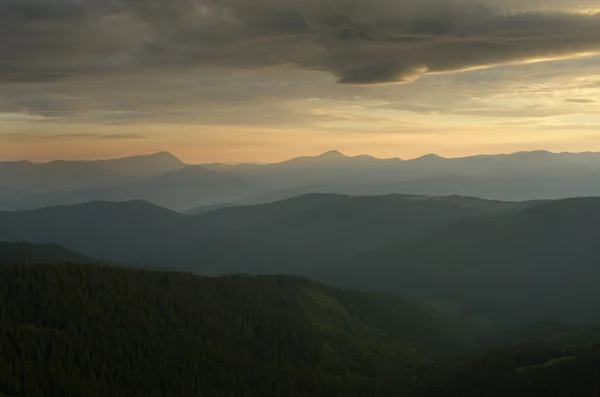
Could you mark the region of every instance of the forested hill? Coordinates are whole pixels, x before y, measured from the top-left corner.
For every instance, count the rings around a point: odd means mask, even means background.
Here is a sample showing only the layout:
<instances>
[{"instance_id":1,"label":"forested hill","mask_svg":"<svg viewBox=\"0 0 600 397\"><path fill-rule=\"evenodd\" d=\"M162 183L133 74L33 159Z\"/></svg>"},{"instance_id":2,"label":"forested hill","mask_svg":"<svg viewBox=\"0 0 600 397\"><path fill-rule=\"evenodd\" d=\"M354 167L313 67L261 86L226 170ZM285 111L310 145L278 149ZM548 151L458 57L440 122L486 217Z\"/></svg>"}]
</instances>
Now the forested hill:
<instances>
[{"instance_id":1,"label":"forested hill","mask_svg":"<svg viewBox=\"0 0 600 397\"><path fill-rule=\"evenodd\" d=\"M466 217L484 216L510 212L529 207L536 203L506 203L459 197L434 198L396 195L371 197L355 197L340 195L319 195L315 194L264 205L225 208L198 216L187 216L141 201L116 203L108 202L92 202L80 205L46 208L30 211L0 212L0 241L26 241L59 244L97 259L129 264L170 266L179 270L187 270L205 274L250 273L302 273L298 271L344 254L361 252L397 242L404 238L418 234L445 223Z\"/></svg>"},{"instance_id":2,"label":"forested hill","mask_svg":"<svg viewBox=\"0 0 600 397\"><path fill-rule=\"evenodd\" d=\"M82 396L212 396L291 396L322 397L349 396L395 396L415 381L432 358L460 348L473 330L439 313L390 295L336 290L305 279L284 276L203 278L191 275L105 266L55 265L0 265L0 395L57 397Z\"/></svg>"},{"instance_id":3,"label":"forested hill","mask_svg":"<svg viewBox=\"0 0 600 397\"><path fill-rule=\"evenodd\" d=\"M556 346L548 344L533 344L500 349L488 350L463 359L437 365L431 372L434 376L425 376L420 378L417 385L402 397L582 397L598 397L600 393L600 345L568 346Z\"/></svg>"},{"instance_id":4,"label":"forested hill","mask_svg":"<svg viewBox=\"0 0 600 397\"><path fill-rule=\"evenodd\" d=\"M430 303L439 308L449 308L452 312L502 327L518 327L540 321L584 322L597 320L600 309L599 269L600 253L600 198L575 198L543 203L528 209L495 217L462 219L452 222L413 238L404 240L389 246L340 260L338 265L320 268L311 276L326 283L349 288L360 288L386 291Z\"/></svg>"},{"instance_id":5,"label":"forested hill","mask_svg":"<svg viewBox=\"0 0 600 397\"><path fill-rule=\"evenodd\" d=\"M95 261L75 251L70 250L61 246L53 244L35 244L27 242L0 242L0 264L17 264L50 263L71 262L88 263Z\"/></svg>"}]
</instances>

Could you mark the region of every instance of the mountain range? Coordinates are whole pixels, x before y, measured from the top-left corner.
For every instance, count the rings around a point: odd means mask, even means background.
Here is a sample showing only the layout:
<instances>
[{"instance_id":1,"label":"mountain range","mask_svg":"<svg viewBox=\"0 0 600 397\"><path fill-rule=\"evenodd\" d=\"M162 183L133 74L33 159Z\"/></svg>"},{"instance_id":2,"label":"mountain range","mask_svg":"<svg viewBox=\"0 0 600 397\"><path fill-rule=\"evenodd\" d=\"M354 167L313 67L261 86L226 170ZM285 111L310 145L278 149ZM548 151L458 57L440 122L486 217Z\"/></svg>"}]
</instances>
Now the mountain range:
<instances>
[{"instance_id":1,"label":"mountain range","mask_svg":"<svg viewBox=\"0 0 600 397\"><path fill-rule=\"evenodd\" d=\"M509 212L535 205L536 202L512 203L457 197L434 198L396 195L359 197L339 195L313 194L268 204L225 208L199 215L185 215L142 201L114 202L95 202L70 206L59 206L28 211L0 212L0 240L43 242L60 244L98 259L140 265L169 265L205 274L221 274L230 272L263 273L284 273L288 270L294 272L294 266L308 267L345 255L385 246L451 221L472 216L485 216Z\"/></svg>"},{"instance_id":2,"label":"mountain range","mask_svg":"<svg viewBox=\"0 0 600 397\"><path fill-rule=\"evenodd\" d=\"M158 175L179 169L185 166L179 159L168 153L163 152L154 154L110 160L82 161L54 161L47 163L34 163L29 161L9 162L0 162L0 186L17 189L32 193L41 193L64 190L74 190L123 183L153 175Z\"/></svg>"},{"instance_id":3,"label":"mountain range","mask_svg":"<svg viewBox=\"0 0 600 397\"><path fill-rule=\"evenodd\" d=\"M260 274L292 274L311 277L339 287L390 292L413 299L486 327L507 328L535 321L559 321L578 322L592 320L599 310L600 294L596 285L600 272L595 265L600 259L600 233L596 226L600 220L600 198L584 198L553 201L502 202L452 196L440 198L417 196L352 196L312 194L269 204L223 208L197 215L185 215L140 201L118 203L102 202L25 211L0 213L0 240L59 244L99 260L134 265L158 266L209 275L237 273Z\"/></svg>"},{"instance_id":4,"label":"mountain range","mask_svg":"<svg viewBox=\"0 0 600 397\"><path fill-rule=\"evenodd\" d=\"M177 170L128 183L87 189L41 194L5 201L2 207L9 210L36 209L50 206L86 203L92 201L105 201L120 202L132 200L143 200L161 206L175 210L184 210L193 205L206 205L252 194L261 190L243 177L208 169L198 166L186 166Z\"/></svg>"},{"instance_id":5,"label":"mountain range","mask_svg":"<svg viewBox=\"0 0 600 397\"><path fill-rule=\"evenodd\" d=\"M517 199L562 198L585 195L584 192L599 192L590 186L584 186L585 181L596 180L600 177L600 153L553 153L545 151L522 152L498 155L482 155L459 158L445 158L432 154L409 160L403 160L398 158L382 159L364 155L351 157L336 151L331 151L315 157L302 157L279 163L263 165L242 164L233 166L209 164L204 166L237 173L253 179L260 179L280 190L318 185L357 185L364 189L371 187L379 190L374 194L394 193L447 195L454 194L506 200L513 196ZM476 186L456 187L456 191L448 191L456 181L470 182ZM560 185L542 190L547 181L561 181ZM415 188L427 188L432 192L405 191ZM523 186L527 187L532 181L537 187L522 192ZM449 178L449 186L436 186ZM471 194L467 190L474 192L479 189L482 194ZM500 183L497 189L492 188Z\"/></svg>"},{"instance_id":6,"label":"mountain range","mask_svg":"<svg viewBox=\"0 0 600 397\"><path fill-rule=\"evenodd\" d=\"M555 199L585 196L600 196L600 153L554 153L539 151L499 155L485 155L448 159L433 154L410 160L377 158L365 155L350 157L335 150L315 157L301 157L274 164L206 164L194 165L186 164L169 153L163 153L112 160L92 161L59 161L37 164L26 161L0 163L0 210L22 210L103 200L110 201L143 200L180 212L199 213L216 207L268 203L309 193L332 193L354 195L406 194L440 196L456 195L508 201Z\"/></svg>"}]
</instances>

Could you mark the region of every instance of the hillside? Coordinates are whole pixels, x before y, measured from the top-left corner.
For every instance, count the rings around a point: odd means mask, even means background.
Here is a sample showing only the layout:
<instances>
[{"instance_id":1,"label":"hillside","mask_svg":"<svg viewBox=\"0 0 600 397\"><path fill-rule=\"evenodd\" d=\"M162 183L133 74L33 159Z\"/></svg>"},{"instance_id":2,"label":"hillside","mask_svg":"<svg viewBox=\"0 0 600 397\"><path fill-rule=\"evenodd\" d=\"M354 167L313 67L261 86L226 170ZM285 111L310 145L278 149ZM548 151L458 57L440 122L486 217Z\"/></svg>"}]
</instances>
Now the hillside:
<instances>
[{"instance_id":1,"label":"hillside","mask_svg":"<svg viewBox=\"0 0 600 397\"><path fill-rule=\"evenodd\" d=\"M581 198L545 203L520 211L495 217L463 219L440 227L424 234L383 248L340 260L337 266L322 268L312 276L339 285L396 292L483 322L506 326L524 324L534 321L593 321L600 310L600 296L597 284L600 274L597 264L600 259L600 229L596 226L600 220L600 198Z\"/></svg>"},{"instance_id":2,"label":"hillside","mask_svg":"<svg viewBox=\"0 0 600 397\"><path fill-rule=\"evenodd\" d=\"M10 210L23 209L33 209L51 206L80 204L92 201L108 201L119 202L131 200L140 200L147 201L156 205L175 210L184 210L193 206L235 200L255 193L260 189L244 178L236 175L210 170L197 166L187 166L171 172L127 183L109 186L55 193L36 195L0 204L0 207Z\"/></svg>"},{"instance_id":3,"label":"hillside","mask_svg":"<svg viewBox=\"0 0 600 397\"><path fill-rule=\"evenodd\" d=\"M0 266L0 299L3 303L0 319L0 393L5 395L86 396L142 395L147 396L320 396L395 396L413 382L431 360L443 353L461 349L472 335L472 329L441 314L389 295L338 290L301 278L232 276L221 278L204 278L185 274L135 270L113 267L66 265Z\"/></svg>"},{"instance_id":4,"label":"hillside","mask_svg":"<svg viewBox=\"0 0 600 397\"><path fill-rule=\"evenodd\" d=\"M47 163L33 163L28 161L10 162L0 162L0 180L4 187L22 191L31 195L62 191L68 191L80 189L89 189L132 182L153 176L171 172L182 168L186 165L169 153L158 153L157 154L129 157L117 159L86 161L54 161ZM0 196L2 200L8 201L24 195L20 193L17 197L5 196ZM16 204L14 208L23 208ZM0 204L4 208L4 204Z\"/></svg>"},{"instance_id":5,"label":"hillside","mask_svg":"<svg viewBox=\"0 0 600 397\"><path fill-rule=\"evenodd\" d=\"M333 262L341 255L357 253L385 246L419 234L442 224L466 217L486 216L513 211L530 206L536 203L513 203L489 201L462 197L431 197L394 195L380 196L354 196L313 194L263 205L224 208L205 214L199 218L206 224L211 225L211 233L188 243L178 245L171 251L155 252L155 256L163 262L169 260L182 264L187 269L202 269L201 265L209 265L202 271L211 273L218 272L280 273L305 274L312 268Z\"/></svg>"},{"instance_id":6,"label":"hillside","mask_svg":"<svg viewBox=\"0 0 600 397\"><path fill-rule=\"evenodd\" d=\"M549 344L532 344L487 350L483 352L469 354L461 359L440 363L431 369L430 375L421 378L413 389L404 395L411 397L532 397L549 396L562 397L583 396L597 396L600 392L599 374L600 370L600 345L596 344L576 347L560 346Z\"/></svg>"},{"instance_id":7,"label":"hillside","mask_svg":"<svg viewBox=\"0 0 600 397\"><path fill-rule=\"evenodd\" d=\"M123 263L142 264L138 261L151 249L158 249L164 246L168 246L192 233L194 229L188 221L192 218L187 218L175 212L140 201L133 201L124 203L96 202L71 206L61 206L21 212L0 212L0 241L29 241L37 243L50 243L59 244L98 259Z\"/></svg>"},{"instance_id":8,"label":"hillside","mask_svg":"<svg viewBox=\"0 0 600 397\"><path fill-rule=\"evenodd\" d=\"M526 344L543 342L559 345L583 345L596 343L600 343L600 322L593 322L576 325L558 322L538 322L526 326L483 338L479 343L486 346L505 346Z\"/></svg>"},{"instance_id":9,"label":"hillside","mask_svg":"<svg viewBox=\"0 0 600 397\"><path fill-rule=\"evenodd\" d=\"M79 253L54 244L34 244L26 242L18 242L14 243L0 242L0 264L5 265L16 264L57 263L71 262L86 263L91 263L94 261Z\"/></svg>"},{"instance_id":10,"label":"hillside","mask_svg":"<svg viewBox=\"0 0 600 397\"><path fill-rule=\"evenodd\" d=\"M534 203L507 203L457 197L433 198L405 196L355 197L339 195L308 195L270 204L225 208L195 216L187 216L140 201L118 203L100 202L40 209L31 211L0 213L0 240L15 241L49 242L63 245L98 259L132 264L167 265L206 274L220 274L234 272L257 273L290 273L301 274L317 264L346 254L355 253L380 247L423 232L437 226L463 217L489 215L520 209Z\"/></svg>"}]
</instances>

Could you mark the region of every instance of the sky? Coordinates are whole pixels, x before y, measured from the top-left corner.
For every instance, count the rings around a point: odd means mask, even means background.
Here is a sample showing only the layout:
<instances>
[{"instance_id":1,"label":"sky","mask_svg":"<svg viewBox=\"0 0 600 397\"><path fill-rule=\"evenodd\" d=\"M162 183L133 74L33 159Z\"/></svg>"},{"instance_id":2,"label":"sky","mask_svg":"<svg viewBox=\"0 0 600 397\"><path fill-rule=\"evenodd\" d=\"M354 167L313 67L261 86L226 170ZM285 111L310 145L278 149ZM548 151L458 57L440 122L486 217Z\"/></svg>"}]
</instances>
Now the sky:
<instances>
[{"instance_id":1,"label":"sky","mask_svg":"<svg viewBox=\"0 0 600 397\"><path fill-rule=\"evenodd\" d=\"M269 162L336 149L351 155L412 158L432 152L448 157L542 149L554 151L600 151L600 0L75 0L1 0L0 9L0 160L34 160L111 158L168 150L188 162Z\"/></svg>"}]
</instances>

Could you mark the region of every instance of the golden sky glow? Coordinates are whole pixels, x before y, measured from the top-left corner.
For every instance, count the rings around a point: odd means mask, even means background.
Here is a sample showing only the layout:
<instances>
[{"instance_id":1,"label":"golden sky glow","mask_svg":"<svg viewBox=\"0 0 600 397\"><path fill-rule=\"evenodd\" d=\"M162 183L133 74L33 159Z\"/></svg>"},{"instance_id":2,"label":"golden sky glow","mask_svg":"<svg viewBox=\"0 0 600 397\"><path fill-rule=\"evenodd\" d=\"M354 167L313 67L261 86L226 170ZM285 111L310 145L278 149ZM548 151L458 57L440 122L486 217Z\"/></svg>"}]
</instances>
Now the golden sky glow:
<instances>
[{"instance_id":1,"label":"golden sky glow","mask_svg":"<svg viewBox=\"0 0 600 397\"><path fill-rule=\"evenodd\" d=\"M598 1L528 0L487 0L482 7L469 9L454 0L401 0L392 7L389 2L366 2L349 10L341 0L331 0L328 11L318 1L302 11L308 24L292 19L278 26L264 18L256 28L249 28L238 0L227 0L221 8L205 6L171 16L180 22L175 28L158 13L150 19L145 10L133 7L127 16L99 9L103 23L92 26L75 12L64 16L50 12L53 3L31 2L27 7L38 7L49 31L40 38L26 9L3 22L14 29L13 42L0 39L0 48L6 49L0 68L0 160L33 160L109 158L167 150L189 162L269 162L336 149L351 155L368 153L380 157L411 158L433 152L448 157L542 149L554 151L600 151L600 5ZM328 26L328 12L348 13L344 28ZM238 25L251 30L236 36L218 36ZM402 37L421 37L427 44L403 44ZM420 25L421 18L439 19L439 27ZM79 31L83 41L76 45L64 40ZM174 8L186 10L191 0L176 0ZM118 43L116 32L128 30L127 39ZM267 0L257 0L261 7L277 7ZM198 43L186 40L196 28ZM171 41L171 46L159 49L156 44ZM207 37L225 41L209 42ZM212 54L207 64L204 54Z\"/></svg>"}]
</instances>

